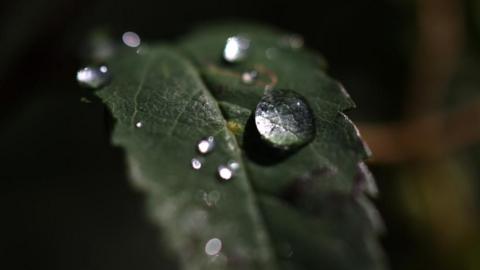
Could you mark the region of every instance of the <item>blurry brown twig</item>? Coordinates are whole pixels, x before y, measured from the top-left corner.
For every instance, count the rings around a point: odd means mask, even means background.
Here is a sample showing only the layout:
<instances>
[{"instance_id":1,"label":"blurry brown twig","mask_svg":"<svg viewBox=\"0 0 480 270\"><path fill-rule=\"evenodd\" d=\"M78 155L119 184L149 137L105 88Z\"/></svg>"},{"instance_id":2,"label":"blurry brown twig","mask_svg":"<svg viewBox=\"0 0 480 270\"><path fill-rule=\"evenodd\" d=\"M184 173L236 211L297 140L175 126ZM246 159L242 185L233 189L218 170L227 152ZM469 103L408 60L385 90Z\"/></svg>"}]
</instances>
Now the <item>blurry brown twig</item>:
<instances>
[{"instance_id":1,"label":"blurry brown twig","mask_svg":"<svg viewBox=\"0 0 480 270\"><path fill-rule=\"evenodd\" d=\"M371 148L374 155L371 161L378 163L397 163L415 160L427 160L441 158L447 154L466 147L476 142L480 141L480 98L463 106L453 111L444 113L431 113L421 117L416 118L410 121L385 125L381 124L360 124L359 128L363 136Z\"/></svg>"},{"instance_id":2,"label":"blurry brown twig","mask_svg":"<svg viewBox=\"0 0 480 270\"><path fill-rule=\"evenodd\" d=\"M417 0L418 20L417 46L413 57L413 63L412 78L410 84L410 91L405 104L405 112L407 117L415 117L427 112L439 110L451 76L455 69L463 46L464 36L464 25L463 2L456 0Z\"/></svg>"},{"instance_id":3,"label":"blurry brown twig","mask_svg":"<svg viewBox=\"0 0 480 270\"><path fill-rule=\"evenodd\" d=\"M418 16L418 38L417 45L413 60L413 70L409 93L405 102L405 120L399 123L376 125L378 124L360 124L359 127L374 154L372 162L385 163L396 163L417 160L434 159L480 140L480 100L471 103L451 112L442 112L440 108L445 97L445 93L463 47L464 35L464 23L462 1L452 0L419 0L417 4Z\"/></svg>"}]
</instances>

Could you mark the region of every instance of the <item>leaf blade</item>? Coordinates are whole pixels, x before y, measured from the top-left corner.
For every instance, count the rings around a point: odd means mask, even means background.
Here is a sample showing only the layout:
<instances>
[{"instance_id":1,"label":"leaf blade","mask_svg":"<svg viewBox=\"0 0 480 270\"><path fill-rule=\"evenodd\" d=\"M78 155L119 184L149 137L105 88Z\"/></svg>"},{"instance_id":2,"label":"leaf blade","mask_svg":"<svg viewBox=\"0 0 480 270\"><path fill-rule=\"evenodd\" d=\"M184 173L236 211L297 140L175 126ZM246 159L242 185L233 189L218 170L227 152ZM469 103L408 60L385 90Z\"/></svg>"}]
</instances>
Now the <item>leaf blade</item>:
<instances>
[{"instance_id":1,"label":"leaf blade","mask_svg":"<svg viewBox=\"0 0 480 270\"><path fill-rule=\"evenodd\" d=\"M367 210L360 202L366 199L363 190L356 192L356 180L361 162L367 157L367 151L354 125L341 111L355 106L340 84L327 76L320 61L307 50L293 50L275 47L281 35L267 29L243 28L236 25L235 30L246 33L256 45L252 58L237 66L225 66L219 57L222 45L227 36L237 33L225 27L195 34L181 43L181 51L160 46L155 47L146 55L124 54L113 63L113 73L122 78L98 93L119 121L114 134L114 142L126 149L134 179L144 179L139 184L149 195L154 220L165 230L175 236L171 239L175 246L185 269L223 268L234 269L310 269L329 261L328 269L383 269L381 252L365 246L376 241L376 229L368 219ZM285 158L266 163L256 158L259 153L258 145L249 143L252 133L252 112L265 87L273 82L275 87L292 88L304 95L313 106L318 131L313 142ZM206 158L205 167L198 172L188 168L188 161L195 156L195 144L201 137L215 135L219 143L214 153ZM241 170L235 179L222 185L214 179L215 167L231 159L242 163ZM222 231L225 259L213 264L202 250L202 245ZM239 74L248 68L261 69L262 84L242 85ZM316 251L299 252L304 255L285 258L282 254L285 245L291 245L298 251L309 247L321 250L317 257ZM219 190L222 195L218 205L205 207L205 195ZM142 74L135 61L150 61L155 72ZM271 46L282 51L282 56L274 61L263 54ZM309 237L299 230L303 227L314 231L319 236ZM212 216L213 223L203 227L201 216ZM345 217L331 214L334 209L351 213ZM155 59L151 54L163 51L165 57ZM202 193L201 198L192 199L196 190ZM134 129L137 120L142 122L142 128ZM342 227L345 218L353 227ZM157 169L155 164L165 165L170 168ZM352 239L364 245L351 245ZM188 216L200 217L192 222ZM337 245L340 250L330 249ZM267 154L264 158L273 158Z\"/></svg>"}]
</instances>

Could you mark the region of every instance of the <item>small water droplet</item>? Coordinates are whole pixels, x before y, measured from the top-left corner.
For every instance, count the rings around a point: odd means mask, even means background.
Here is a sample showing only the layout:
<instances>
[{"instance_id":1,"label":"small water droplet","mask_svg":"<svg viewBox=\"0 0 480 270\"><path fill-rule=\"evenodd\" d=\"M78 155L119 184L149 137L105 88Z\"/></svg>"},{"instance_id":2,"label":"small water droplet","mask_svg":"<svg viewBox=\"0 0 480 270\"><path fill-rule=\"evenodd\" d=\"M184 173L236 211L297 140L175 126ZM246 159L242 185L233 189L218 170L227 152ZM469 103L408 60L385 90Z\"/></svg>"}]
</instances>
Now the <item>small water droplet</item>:
<instances>
[{"instance_id":1,"label":"small water droplet","mask_svg":"<svg viewBox=\"0 0 480 270\"><path fill-rule=\"evenodd\" d=\"M222 246L222 242L220 239L216 238L213 238L209 240L208 241L205 245L205 253L210 256L212 256L216 255L221 252Z\"/></svg>"},{"instance_id":2,"label":"small water droplet","mask_svg":"<svg viewBox=\"0 0 480 270\"><path fill-rule=\"evenodd\" d=\"M252 71L247 71L242 74L242 82L246 84L252 84L258 77L258 72L254 70L250 70Z\"/></svg>"},{"instance_id":3,"label":"small water droplet","mask_svg":"<svg viewBox=\"0 0 480 270\"><path fill-rule=\"evenodd\" d=\"M236 171L240 168L240 164L236 161L232 160L228 162L228 167L234 171Z\"/></svg>"},{"instance_id":4,"label":"small water droplet","mask_svg":"<svg viewBox=\"0 0 480 270\"><path fill-rule=\"evenodd\" d=\"M198 170L202 168L203 163L202 162L199 158L192 158L191 163L191 165L194 170Z\"/></svg>"},{"instance_id":5,"label":"small water droplet","mask_svg":"<svg viewBox=\"0 0 480 270\"><path fill-rule=\"evenodd\" d=\"M96 89L106 85L111 80L110 74L106 66L101 66L99 67L87 67L80 69L77 73L76 78L78 83L82 86L94 89Z\"/></svg>"},{"instance_id":6,"label":"small water droplet","mask_svg":"<svg viewBox=\"0 0 480 270\"><path fill-rule=\"evenodd\" d=\"M129 47L135 48L136 47L140 46L141 42L141 40L138 34L130 31L128 32L123 33L122 38L123 43Z\"/></svg>"},{"instance_id":7,"label":"small water droplet","mask_svg":"<svg viewBox=\"0 0 480 270\"><path fill-rule=\"evenodd\" d=\"M299 94L291 90L272 90L266 92L256 107L255 116L255 122L257 130L263 139L274 147L284 150L289 150L298 147L307 143L314 138L315 128L313 115L311 109L305 99Z\"/></svg>"},{"instance_id":8,"label":"small water droplet","mask_svg":"<svg viewBox=\"0 0 480 270\"><path fill-rule=\"evenodd\" d=\"M213 136L209 136L208 138L203 139L198 142L197 147L198 152L202 154L207 154L213 151L215 145L215 141Z\"/></svg>"},{"instance_id":9,"label":"small water droplet","mask_svg":"<svg viewBox=\"0 0 480 270\"><path fill-rule=\"evenodd\" d=\"M228 166L222 165L221 164L218 168L218 175L220 178L220 179L228 181L229 180L234 176L234 170Z\"/></svg>"},{"instance_id":10,"label":"small water droplet","mask_svg":"<svg viewBox=\"0 0 480 270\"><path fill-rule=\"evenodd\" d=\"M298 49L302 48L304 44L304 40L303 37L297 34L293 34L289 35L284 35L286 36L282 37L281 42L282 45L287 46L293 49Z\"/></svg>"},{"instance_id":11,"label":"small water droplet","mask_svg":"<svg viewBox=\"0 0 480 270\"><path fill-rule=\"evenodd\" d=\"M138 128L142 128L143 126L143 122L139 121L135 123L135 127Z\"/></svg>"},{"instance_id":12,"label":"small water droplet","mask_svg":"<svg viewBox=\"0 0 480 270\"><path fill-rule=\"evenodd\" d=\"M250 46L250 41L248 38L241 36L232 36L234 37L229 37L226 42L223 53L223 56L224 60L230 63L235 63L241 61L245 59L248 53L248 50Z\"/></svg>"}]
</instances>

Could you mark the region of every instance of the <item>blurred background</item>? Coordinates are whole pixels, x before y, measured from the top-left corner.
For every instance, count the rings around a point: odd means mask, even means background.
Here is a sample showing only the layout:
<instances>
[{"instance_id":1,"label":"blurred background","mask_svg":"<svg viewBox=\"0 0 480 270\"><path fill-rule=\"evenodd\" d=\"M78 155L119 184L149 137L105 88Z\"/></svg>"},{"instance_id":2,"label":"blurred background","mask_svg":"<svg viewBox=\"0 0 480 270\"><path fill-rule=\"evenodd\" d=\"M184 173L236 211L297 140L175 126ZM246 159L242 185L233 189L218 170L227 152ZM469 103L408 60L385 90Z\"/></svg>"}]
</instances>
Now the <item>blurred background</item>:
<instances>
[{"instance_id":1,"label":"blurred background","mask_svg":"<svg viewBox=\"0 0 480 270\"><path fill-rule=\"evenodd\" d=\"M240 20L261 22L303 35L307 47L317 49L329 61L329 73L344 84L359 107L350 113L374 152L370 165L377 179L381 195L375 202L383 215L387 230L381 239L392 269L480 269L480 0L394 0L240 1L207 0L203 1L89 0L18 0L0 2L0 269L175 269L175 262L157 239L157 231L148 221L144 212L142 196L130 187L124 172L122 152L110 145L103 105L91 101L75 80L76 71L84 64L89 41L99 33L107 33L120 40L123 32L134 31L145 41L174 40L203 23L225 20Z\"/></svg>"}]
</instances>

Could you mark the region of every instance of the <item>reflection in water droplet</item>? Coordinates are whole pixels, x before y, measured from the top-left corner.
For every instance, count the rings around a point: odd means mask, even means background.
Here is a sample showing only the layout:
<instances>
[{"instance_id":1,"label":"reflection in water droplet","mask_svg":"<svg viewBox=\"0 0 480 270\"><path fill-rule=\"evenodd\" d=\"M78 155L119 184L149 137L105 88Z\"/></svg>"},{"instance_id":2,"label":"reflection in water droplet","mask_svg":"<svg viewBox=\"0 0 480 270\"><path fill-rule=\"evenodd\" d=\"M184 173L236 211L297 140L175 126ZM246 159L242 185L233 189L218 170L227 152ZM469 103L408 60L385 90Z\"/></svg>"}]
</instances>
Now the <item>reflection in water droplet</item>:
<instances>
[{"instance_id":1,"label":"reflection in water droplet","mask_svg":"<svg viewBox=\"0 0 480 270\"><path fill-rule=\"evenodd\" d=\"M218 176L223 180L229 180L234 176L234 172L229 166L221 165L218 168Z\"/></svg>"},{"instance_id":2,"label":"reflection in water droplet","mask_svg":"<svg viewBox=\"0 0 480 270\"><path fill-rule=\"evenodd\" d=\"M220 239L216 238L211 238L205 245L205 252L207 255L212 256L216 255L221 251L222 247L222 242Z\"/></svg>"},{"instance_id":3,"label":"reflection in water droplet","mask_svg":"<svg viewBox=\"0 0 480 270\"><path fill-rule=\"evenodd\" d=\"M140 46L141 42L141 40L138 34L134 32L129 32L131 31L123 33L122 38L123 43L128 46L134 48Z\"/></svg>"},{"instance_id":4,"label":"reflection in water droplet","mask_svg":"<svg viewBox=\"0 0 480 270\"><path fill-rule=\"evenodd\" d=\"M234 37L229 37L226 42L223 53L223 56L224 60L230 63L235 63L241 61L246 58L250 44L250 40L244 37L240 36L232 36Z\"/></svg>"},{"instance_id":5,"label":"reflection in water droplet","mask_svg":"<svg viewBox=\"0 0 480 270\"><path fill-rule=\"evenodd\" d=\"M259 133L264 140L273 146L285 150L289 150L307 143L314 137L315 129L313 115L309 106L304 98L299 94L291 90L271 90L264 95L258 104L255 113L255 121L256 127Z\"/></svg>"},{"instance_id":6,"label":"reflection in water droplet","mask_svg":"<svg viewBox=\"0 0 480 270\"><path fill-rule=\"evenodd\" d=\"M201 169L202 165L203 165L201 160L198 158L193 158L191 161L191 165L194 170L197 170Z\"/></svg>"},{"instance_id":7,"label":"reflection in water droplet","mask_svg":"<svg viewBox=\"0 0 480 270\"><path fill-rule=\"evenodd\" d=\"M258 72L254 70L250 70L252 71L247 71L242 74L242 82L246 84L251 84L256 80L258 76Z\"/></svg>"},{"instance_id":8,"label":"reflection in water droplet","mask_svg":"<svg viewBox=\"0 0 480 270\"><path fill-rule=\"evenodd\" d=\"M99 88L106 85L110 80L110 74L106 66L99 67L86 67L79 70L76 77L78 83L82 86L95 89Z\"/></svg>"},{"instance_id":9,"label":"reflection in water droplet","mask_svg":"<svg viewBox=\"0 0 480 270\"><path fill-rule=\"evenodd\" d=\"M135 125L136 128L142 128L143 127L143 123L140 121L138 122L136 122Z\"/></svg>"},{"instance_id":10,"label":"reflection in water droplet","mask_svg":"<svg viewBox=\"0 0 480 270\"><path fill-rule=\"evenodd\" d=\"M202 154L207 154L213 151L215 145L215 141L213 136L209 136L208 138L203 139L198 142L197 147L198 152Z\"/></svg>"}]
</instances>

